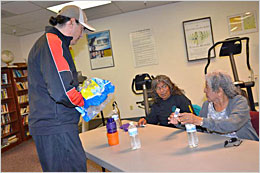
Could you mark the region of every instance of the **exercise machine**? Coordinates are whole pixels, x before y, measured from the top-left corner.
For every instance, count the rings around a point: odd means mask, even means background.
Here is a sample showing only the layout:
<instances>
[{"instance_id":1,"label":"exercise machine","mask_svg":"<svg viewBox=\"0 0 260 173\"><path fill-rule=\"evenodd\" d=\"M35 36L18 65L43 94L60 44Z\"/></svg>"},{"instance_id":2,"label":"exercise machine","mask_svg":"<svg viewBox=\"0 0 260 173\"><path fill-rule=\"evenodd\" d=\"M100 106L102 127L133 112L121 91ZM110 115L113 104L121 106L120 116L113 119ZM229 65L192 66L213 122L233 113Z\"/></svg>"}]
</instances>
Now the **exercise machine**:
<instances>
[{"instance_id":1,"label":"exercise machine","mask_svg":"<svg viewBox=\"0 0 260 173\"><path fill-rule=\"evenodd\" d=\"M209 48L208 53L208 61L203 73L207 74L207 69L210 63L210 53L212 49L221 44L222 44L222 46L220 50L219 57L228 56L229 56L230 61L233 74L234 78L234 85L240 88L246 88L247 92L247 95L251 111L255 111L255 105L251 87L252 88L255 84L254 77L254 73L250 65L249 58L249 38L247 37L241 37L243 38L237 37L232 37L234 38L229 38L223 41L219 41ZM247 67L250 73L251 77L251 81L244 82L244 81L239 80L239 79L235 62L234 55L240 54L242 49L242 41L246 39L246 59Z\"/></svg>"},{"instance_id":2,"label":"exercise machine","mask_svg":"<svg viewBox=\"0 0 260 173\"><path fill-rule=\"evenodd\" d=\"M153 102L153 100L151 94L152 94L151 87L152 80L154 77L149 75L148 73L142 73L144 74L140 74L136 75L132 82L132 90L134 94L139 95L143 95L143 101L136 102L136 104L140 104L142 105L137 107L141 108L144 108L146 116L150 113L150 107Z\"/></svg>"}]
</instances>

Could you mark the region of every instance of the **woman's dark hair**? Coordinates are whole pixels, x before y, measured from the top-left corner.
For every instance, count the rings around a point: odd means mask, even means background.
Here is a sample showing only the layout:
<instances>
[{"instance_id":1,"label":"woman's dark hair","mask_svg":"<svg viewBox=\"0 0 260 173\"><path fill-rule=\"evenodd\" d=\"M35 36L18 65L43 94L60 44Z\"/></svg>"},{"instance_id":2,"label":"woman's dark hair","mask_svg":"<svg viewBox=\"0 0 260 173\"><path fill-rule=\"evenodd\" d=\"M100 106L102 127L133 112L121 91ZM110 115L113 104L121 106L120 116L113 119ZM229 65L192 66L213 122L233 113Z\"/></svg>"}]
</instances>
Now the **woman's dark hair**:
<instances>
[{"instance_id":1,"label":"woman's dark hair","mask_svg":"<svg viewBox=\"0 0 260 173\"><path fill-rule=\"evenodd\" d=\"M170 79L170 78L165 75L159 75L155 77L152 81L152 91L153 97L155 100L155 102L160 98L156 91L157 85L161 82L165 83L170 89L171 95L180 95L184 94L184 91L177 87Z\"/></svg>"},{"instance_id":2,"label":"woman's dark hair","mask_svg":"<svg viewBox=\"0 0 260 173\"><path fill-rule=\"evenodd\" d=\"M62 25L63 25L71 19L71 18L65 16L59 15L56 17L51 16L49 20L49 22L52 26L56 26L57 24ZM77 25L79 23L77 19L76 21Z\"/></svg>"}]
</instances>

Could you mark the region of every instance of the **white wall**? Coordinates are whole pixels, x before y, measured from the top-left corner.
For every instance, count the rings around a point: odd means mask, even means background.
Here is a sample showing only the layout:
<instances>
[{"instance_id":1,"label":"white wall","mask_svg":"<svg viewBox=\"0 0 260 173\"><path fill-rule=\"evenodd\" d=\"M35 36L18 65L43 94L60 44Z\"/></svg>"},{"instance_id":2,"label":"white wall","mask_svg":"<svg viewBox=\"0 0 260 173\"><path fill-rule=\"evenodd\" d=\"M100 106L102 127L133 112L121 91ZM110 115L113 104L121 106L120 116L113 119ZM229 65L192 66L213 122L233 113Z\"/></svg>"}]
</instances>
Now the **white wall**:
<instances>
[{"instance_id":1,"label":"white wall","mask_svg":"<svg viewBox=\"0 0 260 173\"><path fill-rule=\"evenodd\" d=\"M3 34L1 34L1 51L5 50L9 50L13 52L15 58L13 62L11 63L18 62L24 62L26 58L21 56L22 55L21 46L19 40L19 38L15 36ZM1 61L1 66L6 66L6 64L5 63Z\"/></svg>"},{"instance_id":2,"label":"white wall","mask_svg":"<svg viewBox=\"0 0 260 173\"><path fill-rule=\"evenodd\" d=\"M37 40L44 32L38 32L40 33L36 33L22 37L20 37L20 43L23 51L22 52L22 57L24 57L28 58L28 55L30 50L33 45Z\"/></svg>"},{"instance_id":3,"label":"white wall","mask_svg":"<svg viewBox=\"0 0 260 173\"><path fill-rule=\"evenodd\" d=\"M89 77L97 77L109 80L116 86L116 90L114 98L117 102L121 111L121 117L135 117L144 115L144 110L137 107L136 101L142 101L142 96L137 96L132 93L131 88L132 80L136 74L147 73L151 75L166 74L181 88L185 90L186 95L191 99L194 104L202 105L204 98L203 88L204 86L204 69L207 59L193 62L187 62L185 44L182 25L183 21L205 17L211 17L213 33L215 42L224 40L229 37L227 21L227 16L238 14L248 11L256 11L258 20L259 12L259 6L258 2L249 1L209 2L203 2L183 2L122 14L96 20L89 22L99 31L110 30L115 67L96 70L91 70L90 65L87 42L85 37L78 42L80 43L73 47L76 58L76 65L78 69L84 73L82 74ZM159 64L139 68L135 68L130 44L129 33L136 30L144 29L151 28L155 39L156 48L158 53ZM242 35L238 35L240 38L246 36L250 38L250 61L255 74L259 74L259 32ZM244 49L241 55L236 56L236 63L240 80L248 81L249 72L247 72L245 51ZM35 40L43 33L39 33L19 38L23 57L27 57L29 51ZM229 59L228 58L215 58L212 62L208 70L221 69L228 71L232 75ZM255 86L254 91L255 101L258 101L258 90ZM104 111L106 116L111 109L111 104ZM130 110L131 104L135 109ZM219 51L216 49L217 56Z\"/></svg>"}]
</instances>

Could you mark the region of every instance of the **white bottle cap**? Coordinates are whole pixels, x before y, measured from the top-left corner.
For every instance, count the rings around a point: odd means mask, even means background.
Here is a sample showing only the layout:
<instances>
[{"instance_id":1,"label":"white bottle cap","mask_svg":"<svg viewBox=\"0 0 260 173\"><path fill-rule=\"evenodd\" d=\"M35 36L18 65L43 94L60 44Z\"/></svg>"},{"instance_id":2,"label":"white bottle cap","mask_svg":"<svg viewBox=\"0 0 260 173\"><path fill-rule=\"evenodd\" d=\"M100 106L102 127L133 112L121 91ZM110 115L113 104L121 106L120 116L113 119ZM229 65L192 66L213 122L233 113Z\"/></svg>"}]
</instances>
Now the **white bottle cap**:
<instances>
[{"instance_id":1,"label":"white bottle cap","mask_svg":"<svg viewBox=\"0 0 260 173\"><path fill-rule=\"evenodd\" d=\"M115 115L112 115L112 118L115 120L119 119L119 118L117 114L113 114Z\"/></svg>"},{"instance_id":2,"label":"white bottle cap","mask_svg":"<svg viewBox=\"0 0 260 173\"><path fill-rule=\"evenodd\" d=\"M178 117L180 110L179 108L176 108L174 116L176 119Z\"/></svg>"}]
</instances>

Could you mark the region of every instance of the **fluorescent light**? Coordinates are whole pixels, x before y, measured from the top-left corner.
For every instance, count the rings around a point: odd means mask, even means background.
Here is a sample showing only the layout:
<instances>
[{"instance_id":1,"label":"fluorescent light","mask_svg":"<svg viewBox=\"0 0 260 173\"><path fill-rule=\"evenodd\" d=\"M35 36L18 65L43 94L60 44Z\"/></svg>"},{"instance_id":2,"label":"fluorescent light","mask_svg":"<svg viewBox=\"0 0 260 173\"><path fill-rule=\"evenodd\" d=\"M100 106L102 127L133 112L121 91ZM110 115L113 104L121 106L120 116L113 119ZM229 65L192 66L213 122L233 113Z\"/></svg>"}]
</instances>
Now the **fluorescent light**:
<instances>
[{"instance_id":1,"label":"fluorescent light","mask_svg":"<svg viewBox=\"0 0 260 173\"><path fill-rule=\"evenodd\" d=\"M60 12L58 11L61 10L64 6L71 5L75 5L81 8L81 9L85 9L94 7L103 5L111 3L111 1L96 1L92 0L94 1L74 1L67 3L62 4L50 7L47 8L47 9L56 13Z\"/></svg>"}]
</instances>

